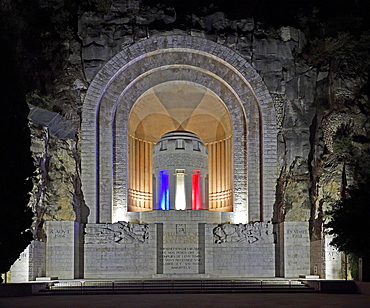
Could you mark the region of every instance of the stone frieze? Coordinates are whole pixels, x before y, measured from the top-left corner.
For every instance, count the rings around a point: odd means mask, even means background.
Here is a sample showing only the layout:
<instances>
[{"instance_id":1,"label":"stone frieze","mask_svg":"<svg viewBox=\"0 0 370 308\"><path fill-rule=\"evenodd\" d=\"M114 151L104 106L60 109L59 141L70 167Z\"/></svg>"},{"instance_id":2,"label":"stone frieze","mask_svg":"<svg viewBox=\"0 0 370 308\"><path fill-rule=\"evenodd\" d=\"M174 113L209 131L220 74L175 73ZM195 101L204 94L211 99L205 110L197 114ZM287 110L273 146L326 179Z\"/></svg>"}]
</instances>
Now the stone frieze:
<instances>
[{"instance_id":1,"label":"stone frieze","mask_svg":"<svg viewBox=\"0 0 370 308\"><path fill-rule=\"evenodd\" d=\"M149 236L148 225L146 224L130 223L123 221L110 224L88 225L85 230L86 234L85 239L85 244L107 244L112 243L121 244L144 243L146 242Z\"/></svg>"},{"instance_id":2,"label":"stone frieze","mask_svg":"<svg viewBox=\"0 0 370 308\"><path fill-rule=\"evenodd\" d=\"M271 224L263 222L254 222L256 223L244 224L220 224L216 227L213 230L214 241L216 244L238 242L242 242L250 244L263 241L267 236L272 234L272 228Z\"/></svg>"}]
</instances>

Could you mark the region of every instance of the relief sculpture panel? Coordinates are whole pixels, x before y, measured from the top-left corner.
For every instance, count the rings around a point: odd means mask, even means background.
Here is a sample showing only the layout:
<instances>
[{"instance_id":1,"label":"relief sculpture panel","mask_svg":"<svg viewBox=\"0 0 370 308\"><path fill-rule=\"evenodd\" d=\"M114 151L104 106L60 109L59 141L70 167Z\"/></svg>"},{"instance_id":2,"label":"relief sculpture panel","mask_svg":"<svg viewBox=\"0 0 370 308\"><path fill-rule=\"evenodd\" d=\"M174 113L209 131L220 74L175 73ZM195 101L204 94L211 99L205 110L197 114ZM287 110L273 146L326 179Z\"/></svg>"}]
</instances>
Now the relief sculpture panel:
<instances>
[{"instance_id":1,"label":"relief sculpture panel","mask_svg":"<svg viewBox=\"0 0 370 308\"><path fill-rule=\"evenodd\" d=\"M112 224L90 225L86 228L85 244L98 244L111 243L124 244L141 243L145 243L149 236L148 226L147 224L129 223L124 221L120 221Z\"/></svg>"},{"instance_id":2,"label":"relief sculpture panel","mask_svg":"<svg viewBox=\"0 0 370 308\"><path fill-rule=\"evenodd\" d=\"M244 224L220 224L216 227L213 230L214 241L216 244L238 242L243 242L248 244L252 244L256 242L264 241L269 238L268 236L272 234L272 226L270 223L260 222L254 222L256 223Z\"/></svg>"}]
</instances>

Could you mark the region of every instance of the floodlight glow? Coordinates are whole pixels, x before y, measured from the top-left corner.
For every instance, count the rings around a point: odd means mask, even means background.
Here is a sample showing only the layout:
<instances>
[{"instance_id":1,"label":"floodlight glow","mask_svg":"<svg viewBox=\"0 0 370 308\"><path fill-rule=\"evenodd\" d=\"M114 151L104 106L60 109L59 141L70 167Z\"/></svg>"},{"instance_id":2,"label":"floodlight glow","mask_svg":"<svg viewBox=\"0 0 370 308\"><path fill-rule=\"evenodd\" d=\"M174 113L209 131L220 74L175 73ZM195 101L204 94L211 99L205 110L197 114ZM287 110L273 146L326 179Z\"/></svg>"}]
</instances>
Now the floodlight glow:
<instances>
[{"instance_id":1,"label":"floodlight glow","mask_svg":"<svg viewBox=\"0 0 370 308\"><path fill-rule=\"evenodd\" d=\"M175 205L175 209L178 210L185 210L186 208L186 203L185 184L185 170L183 169L176 169L176 190Z\"/></svg>"},{"instance_id":2,"label":"floodlight glow","mask_svg":"<svg viewBox=\"0 0 370 308\"><path fill-rule=\"evenodd\" d=\"M158 209L161 210L169 210L170 208L170 200L169 195L170 197L169 190L169 175L164 173L168 170L161 170L159 173L159 178L160 182L159 187Z\"/></svg>"},{"instance_id":3,"label":"floodlight glow","mask_svg":"<svg viewBox=\"0 0 370 308\"><path fill-rule=\"evenodd\" d=\"M202 201L200 180L201 172L200 170L192 170L196 173L192 175L192 210L202 210Z\"/></svg>"}]
</instances>

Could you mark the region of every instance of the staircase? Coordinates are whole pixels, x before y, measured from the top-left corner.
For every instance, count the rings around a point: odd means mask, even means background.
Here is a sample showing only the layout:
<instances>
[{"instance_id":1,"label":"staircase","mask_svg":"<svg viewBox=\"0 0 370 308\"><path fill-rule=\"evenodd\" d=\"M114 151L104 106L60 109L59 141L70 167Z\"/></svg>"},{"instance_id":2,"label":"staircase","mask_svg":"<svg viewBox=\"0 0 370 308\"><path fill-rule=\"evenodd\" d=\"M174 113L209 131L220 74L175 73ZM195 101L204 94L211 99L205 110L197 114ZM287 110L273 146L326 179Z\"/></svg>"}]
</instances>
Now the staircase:
<instances>
[{"instance_id":1,"label":"staircase","mask_svg":"<svg viewBox=\"0 0 370 308\"><path fill-rule=\"evenodd\" d=\"M76 280L70 281L56 281L48 284L48 288L42 291L45 294L110 294L114 293L125 294L138 294L193 293L235 293L268 292L316 292L314 288L310 287L299 280L277 280L272 280L141 280L89 281L91 280L81 281Z\"/></svg>"}]
</instances>

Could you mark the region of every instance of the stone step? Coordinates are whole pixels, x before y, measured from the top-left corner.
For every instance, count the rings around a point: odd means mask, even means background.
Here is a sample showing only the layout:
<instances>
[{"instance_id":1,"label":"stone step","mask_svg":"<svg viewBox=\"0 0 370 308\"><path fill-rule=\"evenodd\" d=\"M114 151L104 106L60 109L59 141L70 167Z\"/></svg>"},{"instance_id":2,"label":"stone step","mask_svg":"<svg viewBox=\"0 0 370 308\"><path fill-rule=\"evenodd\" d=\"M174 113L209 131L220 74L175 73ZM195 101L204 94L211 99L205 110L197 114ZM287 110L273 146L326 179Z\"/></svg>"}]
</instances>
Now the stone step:
<instances>
[{"instance_id":1,"label":"stone step","mask_svg":"<svg viewBox=\"0 0 370 308\"><path fill-rule=\"evenodd\" d=\"M36 281L53 281L58 280L58 277L36 277Z\"/></svg>"},{"instance_id":2,"label":"stone step","mask_svg":"<svg viewBox=\"0 0 370 308\"><path fill-rule=\"evenodd\" d=\"M127 281L76 281L56 282L52 284L47 292L58 293L84 292L93 293L163 293L203 293L246 292L315 292L314 288L309 287L300 281L296 280L143 280L133 280Z\"/></svg>"},{"instance_id":3,"label":"stone step","mask_svg":"<svg viewBox=\"0 0 370 308\"><path fill-rule=\"evenodd\" d=\"M299 278L312 279L318 279L321 277L318 275L307 275L301 274L300 273Z\"/></svg>"}]
</instances>

